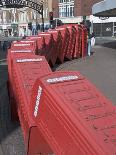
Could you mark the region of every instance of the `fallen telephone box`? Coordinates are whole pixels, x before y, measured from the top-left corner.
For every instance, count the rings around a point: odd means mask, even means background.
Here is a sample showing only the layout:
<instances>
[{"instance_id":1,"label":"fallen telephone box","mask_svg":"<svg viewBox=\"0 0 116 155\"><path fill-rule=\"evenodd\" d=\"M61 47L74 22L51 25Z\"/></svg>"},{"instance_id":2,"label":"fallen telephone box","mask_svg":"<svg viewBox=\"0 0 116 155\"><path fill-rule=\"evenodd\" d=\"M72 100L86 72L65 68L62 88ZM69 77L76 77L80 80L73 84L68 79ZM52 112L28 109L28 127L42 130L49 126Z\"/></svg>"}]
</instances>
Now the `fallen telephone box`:
<instances>
[{"instance_id":1,"label":"fallen telephone box","mask_svg":"<svg viewBox=\"0 0 116 155\"><path fill-rule=\"evenodd\" d=\"M32 116L35 122L39 132L41 132L45 140L52 150L54 154L71 155L78 155L76 154L83 155L107 155L105 154L112 155L116 153L115 141L112 139L115 139L116 127L114 125L116 121L116 110L109 101L85 78L81 74L77 72L56 72L51 74L50 74L41 78L37 80L34 87L32 96L31 105ZM38 152L42 154L47 154L37 145ZM106 121L107 127L105 124ZM48 154L51 152L47 152ZM44 149L44 143L43 146Z\"/></svg>"}]
</instances>

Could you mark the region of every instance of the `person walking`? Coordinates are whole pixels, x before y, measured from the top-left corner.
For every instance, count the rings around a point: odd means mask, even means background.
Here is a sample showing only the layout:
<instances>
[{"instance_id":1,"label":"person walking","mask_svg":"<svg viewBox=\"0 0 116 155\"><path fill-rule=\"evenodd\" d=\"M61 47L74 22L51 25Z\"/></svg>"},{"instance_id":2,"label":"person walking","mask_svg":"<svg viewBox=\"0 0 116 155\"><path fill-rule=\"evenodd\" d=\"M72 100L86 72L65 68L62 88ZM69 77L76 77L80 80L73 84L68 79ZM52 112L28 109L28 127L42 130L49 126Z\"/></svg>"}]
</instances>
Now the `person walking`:
<instances>
[{"instance_id":1,"label":"person walking","mask_svg":"<svg viewBox=\"0 0 116 155\"><path fill-rule=\"evenodd\" d=\"M89 29L88 31L88 53L87 51L89 57L90 55L91 57L91 35Z\"/></svg>"},{"instance_id":2,"label":"person walking","mask_svg":"<svg viewBox=\"0 0 116 155\"><path fill-rule=\"evenodd\" d=\"M3 31L0 35L0 51L3 51L4 37L5 37Z\"/></svg>"}]
</instances>

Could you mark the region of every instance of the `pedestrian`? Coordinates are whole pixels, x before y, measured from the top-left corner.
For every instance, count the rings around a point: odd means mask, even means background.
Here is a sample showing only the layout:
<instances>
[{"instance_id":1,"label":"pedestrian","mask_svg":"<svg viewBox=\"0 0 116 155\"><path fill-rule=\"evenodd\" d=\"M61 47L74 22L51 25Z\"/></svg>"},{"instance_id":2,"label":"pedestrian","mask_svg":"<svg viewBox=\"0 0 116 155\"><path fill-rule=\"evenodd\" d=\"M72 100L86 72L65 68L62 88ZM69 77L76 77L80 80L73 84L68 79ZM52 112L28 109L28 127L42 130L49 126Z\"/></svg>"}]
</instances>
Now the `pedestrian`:
<instances>
[{"instance_id":1,"label":"pedestrian","mask_svg":"<svg viewBox=\"0 0 116 155\"><path fill-rule=\"evenodd\" d=\"M4 37L5 37L3 31L0 35L0 51L3 51Z\"/></svg>"},{"instance_id":2,"label":"pedestrian","mask_svg":"<svg viewBox=\"0 0 116 155\"><path fill-rule=\"evenodd\" d=\"M88 30L87 28L88 32L88 53L87 51L89 57L90 55L91 57L91 36L89 28Z\"/></svg>"},{"instance_id":3,"label":"pedestrian","mask_svg":"<svg viewBox=\"0 0 116 155\"><path fill-rule=\"evenodd\" d=\"M4 41L3 46L3 51L7 52L5 51L7 51L8 41Z\"/></svg>"},{"instance_id":4,"label":"pedestrian","mask_svg":"<svg viewBox=\"0 0 116 155\"><path fill-rule=\"evenodd\" d=\"M94 33L92 33L91 38L91 46L92 48L95 44L95 37Z\"/></svg>"},{"instance_id":5,"label":"pedestrian","mask_svg":"<svg viewBox=\"0 0 116 155\"><path fill-rule=\"evenodd\" d=\"M91 56L91 40L92 39L88 38L88 56Z\"/></svg>"}]
</instances>

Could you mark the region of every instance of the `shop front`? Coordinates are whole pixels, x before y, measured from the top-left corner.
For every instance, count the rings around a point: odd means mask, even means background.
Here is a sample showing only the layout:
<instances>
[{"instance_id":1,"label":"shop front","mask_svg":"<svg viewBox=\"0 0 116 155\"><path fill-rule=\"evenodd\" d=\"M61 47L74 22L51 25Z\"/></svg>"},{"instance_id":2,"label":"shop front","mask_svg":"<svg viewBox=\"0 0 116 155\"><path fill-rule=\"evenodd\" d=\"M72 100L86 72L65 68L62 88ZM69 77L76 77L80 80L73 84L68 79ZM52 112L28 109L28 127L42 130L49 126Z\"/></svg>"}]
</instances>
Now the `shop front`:
<instances>
[{"instance_id":1,"label":"shop front","mask_svg":"<svg viewBox=\"0 0 116 155\"><path fill-rule=\"evenodd\" d=\"M102 1L93 5L92 10L92 14L97 17L95 17L96 20L99 16L99 18L98 22L95 23L94 24L94 31L96 34L96 36L116 36L116 0L106 0ZM103 22L99 22L100 20Z\"/></svg>"},{"instance_id":2,"label":"shop front","mask_svg":"<svg viewBox=\"0 0 116 155\"><path fill-rule=\"evenodd\" d=\"M21 36L21 37L28 34L28 24L24 23L26 24L19 24L18 26L19 36Z\"/></svg>"}]
</instances>

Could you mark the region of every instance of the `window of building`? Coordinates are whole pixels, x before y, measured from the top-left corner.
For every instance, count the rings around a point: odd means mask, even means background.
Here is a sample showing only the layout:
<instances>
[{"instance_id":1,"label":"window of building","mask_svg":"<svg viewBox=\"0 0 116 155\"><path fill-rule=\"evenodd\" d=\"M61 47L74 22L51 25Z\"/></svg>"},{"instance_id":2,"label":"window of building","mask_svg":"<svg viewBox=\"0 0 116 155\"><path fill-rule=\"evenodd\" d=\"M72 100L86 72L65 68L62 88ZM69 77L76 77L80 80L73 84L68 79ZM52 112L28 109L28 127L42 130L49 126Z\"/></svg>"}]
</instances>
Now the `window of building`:
<instances>
[{"instance_id":1,"label":"window of building","mask_svg":"<svg viewBox=\"0 0 116 155\"><path fill-rule=\"evenodd\" d=\"M74 5L70 4L72 5L68 4L69 5L66 4L59 7L59 17L73 17L74 15Z\"/></svg>"}]
</instances>

